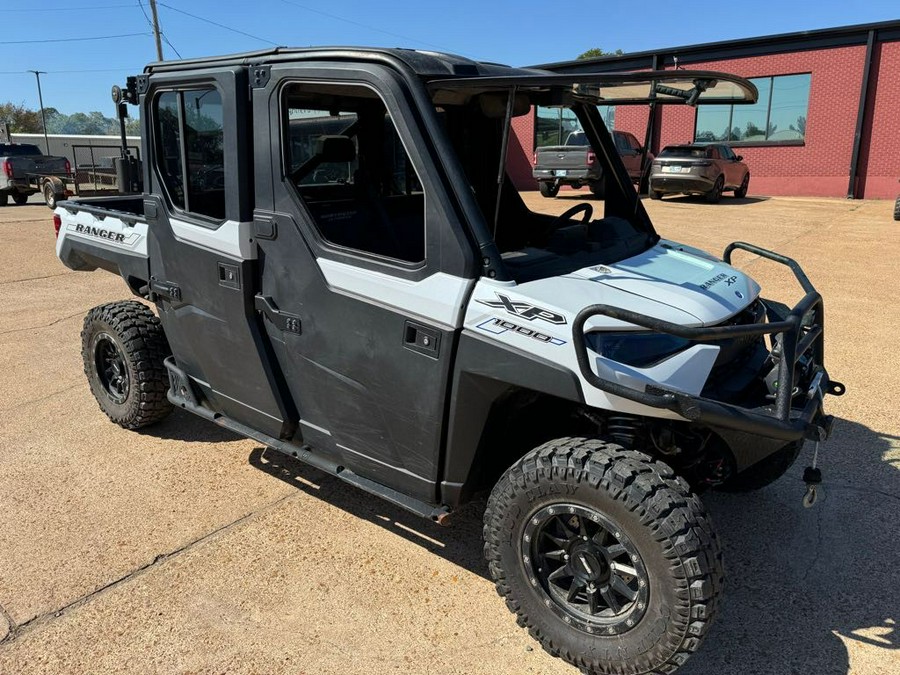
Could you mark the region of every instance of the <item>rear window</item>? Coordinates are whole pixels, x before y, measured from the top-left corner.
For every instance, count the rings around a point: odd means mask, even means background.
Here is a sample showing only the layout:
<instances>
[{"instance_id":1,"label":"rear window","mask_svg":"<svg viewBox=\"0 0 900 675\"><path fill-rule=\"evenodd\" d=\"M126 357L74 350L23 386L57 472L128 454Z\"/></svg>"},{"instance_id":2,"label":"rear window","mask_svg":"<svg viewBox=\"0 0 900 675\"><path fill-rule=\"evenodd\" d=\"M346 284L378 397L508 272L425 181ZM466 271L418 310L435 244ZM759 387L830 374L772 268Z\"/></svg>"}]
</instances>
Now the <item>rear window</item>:
<instances>
[{"instance_id":1,"label":"rear window","mask_svg":"<svg viewBox=\"0 0 900 675\"><path fill-rule=\"evenodd\" d=\"M589 144L587 137L583 132L574 132L570 133L565 142L565 146L588 146Z\"/></svg>"},{"instance_id":2,"label":"rear window","mask_svg":"<svg viewBox=\"0 0 900 675\"><path fill-rule=\"evenodd\" d=\"M35 145L31 144L0 144L0 156L19 156L42 155L42 151Z\"/></svg>"},{"instance_id":3,"label":"rear window","mask_svg":"<svg viewBox=\"0 0 900 675\"><path fill-rule=\"evenodd\" d=\"M663 158L668 157L699 158L703 158L707 157L707 150L703 147L667 147L662 150L659 156Z\"/></svg>"}]
</instances>

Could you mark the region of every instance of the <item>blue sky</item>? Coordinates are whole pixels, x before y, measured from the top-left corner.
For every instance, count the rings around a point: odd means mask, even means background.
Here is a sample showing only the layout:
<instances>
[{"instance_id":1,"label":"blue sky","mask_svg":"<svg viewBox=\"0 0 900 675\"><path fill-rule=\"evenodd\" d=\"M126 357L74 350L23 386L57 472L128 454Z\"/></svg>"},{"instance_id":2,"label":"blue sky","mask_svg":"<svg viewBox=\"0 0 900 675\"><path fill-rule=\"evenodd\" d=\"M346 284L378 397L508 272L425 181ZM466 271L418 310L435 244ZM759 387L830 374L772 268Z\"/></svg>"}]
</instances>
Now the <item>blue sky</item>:
<instances>
[{"instance_id":1,"label":"blue sky","mask_svg":"<svg viewBox=\"0 0 900 675\"><path fill-rule=\"evenodd\" d=\"M241 3L224 0L158 0L161 29L170 44L164 44L164 58L193 57L261 49L277 44L292 46L325 45L376 45L445 50L484 60L523 65L570 59L591 47L627 52L900 18L899 0L868 0L860 3L843 0L755 0L751 2L659 0L570 3L549 1L457 0L452 3L400 0L323 2L312 0L256 0ZM27 69L48 71L42 78L44 104L68 114L98 110L111 117L115 112L108 93L112 84L124 84L125 75L139 73L144 64L155 59L154 41L138 0L44 0L27 10L28 3L0 0L0 46L4 55L0 67L0 99L38 108L35 78ZM105 38L109 36L129 36L80 41L75 38ZM148 0L141 1L149 16Z\"/></svg>"}]
</instances>

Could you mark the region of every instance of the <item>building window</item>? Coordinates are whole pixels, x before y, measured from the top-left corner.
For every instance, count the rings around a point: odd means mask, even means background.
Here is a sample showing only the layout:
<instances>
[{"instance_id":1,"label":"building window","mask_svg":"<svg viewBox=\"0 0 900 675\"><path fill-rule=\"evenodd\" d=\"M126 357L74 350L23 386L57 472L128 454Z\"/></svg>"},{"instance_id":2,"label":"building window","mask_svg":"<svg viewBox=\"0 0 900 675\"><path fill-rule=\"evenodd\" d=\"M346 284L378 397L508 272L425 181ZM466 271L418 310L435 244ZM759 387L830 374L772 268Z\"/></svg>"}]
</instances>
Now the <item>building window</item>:
<instances>
[{"instance_id":1,"label":"building window","mask_svg":"<svg viewBox=\"0 0 900 675\"><path fill-rule=\"evenodd\" d=\"M383 101L375 91L363 85L341 84L296 83L285 87L283 101L285 176L304 203L319 234L326 241L344 248L411 263L425 261L425 196L422 185Z\"/></svg>"},{"instance_id":2,"label":"building window","mask_svg":"<svg viewBox=\"0 0 900 675\"><path fill-rule=\"evenodd\" d=\"M224 150L223 117L221 96L216 89L207 89L163 92L156 100L155 120L157 143L156 166L172 205L181 210L221 220L225 218Z\"/></svg>"},{"instance_id":3,"label":"building window","mask_svg":"<svg viewBox=\"0 0 900 675\"><path fill-rule=\"evenodd\" d=\"M695 132L695 142L727 142L733 144L780 143L804 143L805 137L811 74L800 74L749 79L759 90L759 99L755 105L704 105L697 108Z\"/></svg>"},{"instance_id":4,"label":"building window","mask_svg":"<svg viewBox=\"0 0 900 675\"><path fill-rule=\"evenodd\" d=\"M582 131L580 123L571 109L562 107L545 107L537 106L536 110L535 129L535 140L534 147L556 146L565 145L570 133ZM614 128L615 106L597 106L598 111L606 127L611 130Z\"/></svg>"}]
</instances>

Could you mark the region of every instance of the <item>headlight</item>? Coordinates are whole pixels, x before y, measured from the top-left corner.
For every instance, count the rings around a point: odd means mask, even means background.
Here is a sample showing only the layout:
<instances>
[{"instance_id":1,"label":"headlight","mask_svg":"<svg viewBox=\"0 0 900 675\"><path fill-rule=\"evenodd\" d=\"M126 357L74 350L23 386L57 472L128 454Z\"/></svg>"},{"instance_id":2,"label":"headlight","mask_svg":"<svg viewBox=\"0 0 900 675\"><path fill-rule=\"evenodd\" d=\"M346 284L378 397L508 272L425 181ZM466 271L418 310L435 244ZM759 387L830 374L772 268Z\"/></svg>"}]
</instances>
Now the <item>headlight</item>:
<instances>
[{"instance_id":1,"label":"headlight","mask_svg":"<svg viewBox=\"0 0 900 675\"><path fill-rule=\"evenodd\" d=\"M632 366L643 368L651 366L672 355L683 350L692 344L690 340L669 335L656 333L614 333L592 332L585 335L588 346L593 350L608 359Z\"/></svg>"}]
</instances>

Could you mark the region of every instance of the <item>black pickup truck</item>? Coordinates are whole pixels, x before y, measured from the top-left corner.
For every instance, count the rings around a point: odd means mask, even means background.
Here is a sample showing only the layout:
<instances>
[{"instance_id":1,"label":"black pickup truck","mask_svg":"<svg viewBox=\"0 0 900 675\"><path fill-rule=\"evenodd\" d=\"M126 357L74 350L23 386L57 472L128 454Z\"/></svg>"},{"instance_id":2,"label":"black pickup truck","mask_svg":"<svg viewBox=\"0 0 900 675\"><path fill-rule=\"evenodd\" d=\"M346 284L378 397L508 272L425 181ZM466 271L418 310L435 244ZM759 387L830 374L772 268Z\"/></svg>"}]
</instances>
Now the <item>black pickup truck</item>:
<instances>
[{"instance_id":1,"label":"black pickup truck","mask_svg":"<svg viewBox=\"0 0 900 675\"><path fill-rule=\"evenodd\" d=\"M538 182L540 192L545 197L551 198L556 196L562 185L568 185L578 189L587 185L596 196L604 195L605 185L602 166L592 148L584 131L577 130L570 133L562 146L547 146L536 148L534 155L533 176ZM628 174L636 184L647 174L642 168L648 167L654 156L649 153L643 162L643 149L632 133L614 130L611 133L616 147Z\"/></svg>"},{"instance_id":2,"label":"black pickup truck","mask_svg":"<svg viewBox=\"0 0 900 675\"><path fill-rule=\"evenodd\" d=\"M25 204L31 195L45 190L46 185L55 186L57 177L68 177L71 172L69 160L64 157L46 155L34 144L0 143L0 206L5 206L11 198L16 205ZM50 191L53 195L53 186Z\"/></svg>"},{"instance_id":3,"label":"black pickup truck","mask_svg":"<svg viewBox=\"0 0 900 675\"><path fill-rule=\"evenodd\" d=\"M176 407L262 443L276 462L291 457L443 525L460 505L485 494L484 547L488 569L507 605L547 650L589 673L672 673L698 648L719 607L723 586L722 553L697 489L716 485L749 490L776 479L792 464L807 438L826 439L832 422L823 409L824 396L844 391L823 368L823 300L794 261L746 243L732 243L720 257L661 238L644 208L596 105L755 103L756 87L735 75L685 70L567 75L477 62L443 53L358 48L278 49L255 53L150 65L126 87L126 101L141 106L145 193L129 197L63 201L55 211L58 256L69 269L115 271L140 299L103 304L87 313L81 337L84 372L102 412L129 430L157 423ZM581 122L607 186L604 200L578 204L559 215L533 212L504 173L513 118L547 105L565 105ZM759 285L729 263L739 250L791 268L806 294L794 308L762 300Z\"/></svg>"}]
</instances>

